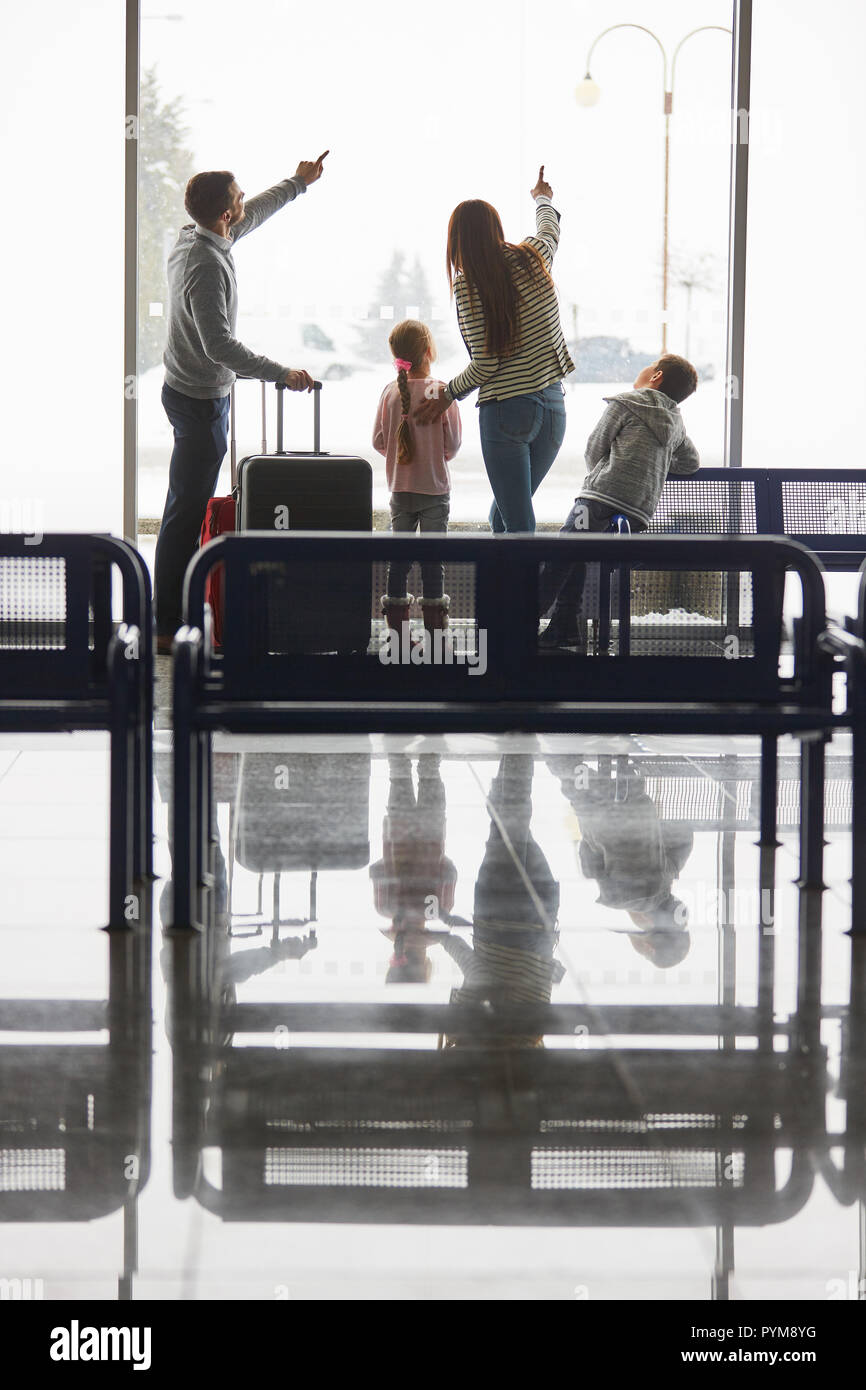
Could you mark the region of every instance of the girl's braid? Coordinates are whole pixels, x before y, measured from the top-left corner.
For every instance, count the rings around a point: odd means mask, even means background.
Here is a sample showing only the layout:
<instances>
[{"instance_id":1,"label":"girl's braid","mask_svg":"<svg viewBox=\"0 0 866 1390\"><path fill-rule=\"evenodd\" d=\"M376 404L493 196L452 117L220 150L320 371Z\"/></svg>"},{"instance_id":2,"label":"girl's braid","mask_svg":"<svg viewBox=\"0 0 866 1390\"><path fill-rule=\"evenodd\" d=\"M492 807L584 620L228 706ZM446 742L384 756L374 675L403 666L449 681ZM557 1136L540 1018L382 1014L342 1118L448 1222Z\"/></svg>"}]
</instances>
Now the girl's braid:
<instances>
[{"instance_id":1,"label":"girl's braid","mask_svg":"<svg viewBox=\"0 0 866 1390\"><path fill-rule=\"evenodd\" d=\"M403 415L398 429L397 440L398 447L397 456L398 464L410 464L414 456L414 441L409 421L409 414L411 407L411 396L408 385L407 373L404 367L398 371L397 382L401 400Z\"/></svg>"}]
</instances>

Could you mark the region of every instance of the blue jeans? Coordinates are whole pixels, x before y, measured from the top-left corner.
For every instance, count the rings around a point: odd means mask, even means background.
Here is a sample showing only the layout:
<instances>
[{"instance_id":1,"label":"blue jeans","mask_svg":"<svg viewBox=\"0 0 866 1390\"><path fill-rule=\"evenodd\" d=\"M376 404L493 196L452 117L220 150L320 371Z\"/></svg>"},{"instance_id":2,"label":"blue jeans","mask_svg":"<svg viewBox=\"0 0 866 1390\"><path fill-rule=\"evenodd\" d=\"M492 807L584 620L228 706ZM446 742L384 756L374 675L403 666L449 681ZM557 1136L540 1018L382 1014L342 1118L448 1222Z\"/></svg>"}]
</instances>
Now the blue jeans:
<instances>
[{"instance_id":1,"label":"blue jeans","mask_svg":"<svg viewBox=\"0 0 866 1390\"><path fill-rule=\"evenodd\" d=\"M187 396L163 384L162 402L173 429L175 442L171 459L167 495L156 549L154 590L157 634L171 637L181 624L182 591L185 571L196 550L208 502L213 495L222 462L226 452L230 397L199 399Z\"/></svg>"},{"instance_id":2,"label":"blue jeans","mask_svg":"<svg viewBox=\"0 0 866 1390\"><path fill-rule=\"evenodd\" d=\"M563 442L566 420L562 384L557 382L533 394L497 401L483 402L479 408L480 437L484 462L495 500L490 513L490 524L494 532L535 532L535 520L532 497L551 467Z\"/></svg>"}]
</instances>

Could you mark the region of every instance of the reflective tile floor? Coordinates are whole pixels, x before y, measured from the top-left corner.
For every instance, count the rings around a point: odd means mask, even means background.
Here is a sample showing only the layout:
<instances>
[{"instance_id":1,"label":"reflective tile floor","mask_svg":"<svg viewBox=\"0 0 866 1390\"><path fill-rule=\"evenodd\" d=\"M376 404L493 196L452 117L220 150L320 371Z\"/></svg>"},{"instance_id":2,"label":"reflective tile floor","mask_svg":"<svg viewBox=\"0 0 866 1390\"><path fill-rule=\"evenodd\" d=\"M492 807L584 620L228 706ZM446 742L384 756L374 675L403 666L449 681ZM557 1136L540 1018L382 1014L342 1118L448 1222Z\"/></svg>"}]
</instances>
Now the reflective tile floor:
<instances>
[{"instance_id":1,"label":"reflective tile floor","mask_svg":"<svg viewBox=\"0 0 866 1390\"><path fill-rule=\"evenodd\" d=\"M216 739L212 878L203 903L211 928L201 936L163 936L170 872L170 733L156 733L157 883L141 900L138 930L107 935L107 752L99 735L0 741L0 1208L3 1279L28 1281L45 1299L836 1300L857 1298L865 1272L864 964L848 938L850 767L844 740L831 745L827 761L825 891L797 889L798 748L781 745L778 851L757 848L758 750L751 740L496 738Z\"/></svg>"}]
</instances>

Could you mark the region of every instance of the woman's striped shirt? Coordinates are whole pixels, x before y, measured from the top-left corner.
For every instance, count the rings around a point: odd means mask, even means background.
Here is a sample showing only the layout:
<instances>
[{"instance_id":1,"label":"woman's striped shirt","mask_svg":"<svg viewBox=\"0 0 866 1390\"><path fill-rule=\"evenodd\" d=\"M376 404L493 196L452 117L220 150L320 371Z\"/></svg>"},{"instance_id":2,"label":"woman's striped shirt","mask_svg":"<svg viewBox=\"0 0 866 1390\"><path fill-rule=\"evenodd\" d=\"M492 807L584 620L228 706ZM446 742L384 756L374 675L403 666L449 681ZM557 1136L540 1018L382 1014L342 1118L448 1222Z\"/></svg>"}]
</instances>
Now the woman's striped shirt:
<instances>
[{"instance_id":1,"label":"woman's striped shirt","mask_svg":"<svg viewBox=\"0 0 866 1390\"><path fill-rule=\"evenodd\" d=\"M455 277L454 288L459 327L471 359L469 365L448 383L445 395L452 400L460 400L479 387L478 404L492 400L502 400L539 391L560 380L575 368L567 349L560 321L558 299L552 279L536 280L515 266L520 297L517 348L510 356L501 358L486 352L486 326L478 296L471 296L464 276L460 273ZM523 241L539 250L549 272L559 239L559 215L546 196L536 198L537 235Z\"/></svg>"}]
</instances>

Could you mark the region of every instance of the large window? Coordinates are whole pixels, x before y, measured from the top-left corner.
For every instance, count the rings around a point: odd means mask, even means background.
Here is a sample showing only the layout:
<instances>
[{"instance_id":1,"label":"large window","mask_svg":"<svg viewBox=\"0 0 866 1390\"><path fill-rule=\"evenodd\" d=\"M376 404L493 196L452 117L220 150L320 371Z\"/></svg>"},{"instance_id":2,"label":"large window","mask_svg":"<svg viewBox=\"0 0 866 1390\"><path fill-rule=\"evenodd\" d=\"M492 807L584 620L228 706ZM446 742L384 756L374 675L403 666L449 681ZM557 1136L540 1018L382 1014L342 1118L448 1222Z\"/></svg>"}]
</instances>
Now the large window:
<instances>
[{"instance_id":1,"label":"large window","mask_svg":"<svg viewBox=\"0 0 866 1390\"><path fill-rule=\"evenodd\" d=\"M754 7L744 392L744 462L756 466L803 467L863 467L861 441L866 431L866 339L862 313L866 296L866 175L862 150L866 119L866 91L862 78L862 57L866 43L866 10L860 0L837 0L819 11L806 0L763 0Z\"/></svg>"},{"instance_id":2,"label":"large window","mask_svg":"<svg viewBox=\"0 0 866 1390\"><path fill-rule=\"evenodd\" d=\"M324 376L323 447L363 454L376 464L376 505L387 504L383 470L369 443L376 402L392 373L386 339L393 320L411 314L430 319L440 346L439 370L446 379L466 363L444 274L445 233L451 209L465 197L483 197L499 207L508 239L519 240L535 228L529 190L543 161L563 218L562 244L554 267L565 328L578 368L568 383L569 436L536 501L540 520L562 521L583 471L583 447L608 395L629 388L639 368L662 349L666 128L669 138L668 349L690 355L701 373L701 390L683 411L706 464L723 462L725 317L729 199L731 34L713 29L691 35L672 64L679 40L705 25L731 31L731 0L598 0L580 5L554 0L541 13L526 0L488 0L468 6L447 3L432 12L387 0L366 7L332 0L304 11L300 28L297 7L255 0L240 9L226 0L164 4L145 0L142 17L143 110L142 323L146 347L140 409L141 514L157 517L163 500L170 436L159 405L162 262L184 216L180 199L187 174L202 168L231 168L249 195L293 172L296 162L331 147L325 179L238 249L239 334L250 346ZM465 442L453 470L452 517L480 522L490 506L473 395L462 407ZM238 390L240 451L259 448L259 391L251 385ZM621 27L599 39L591 64L600 99L589 108L576 100L591 45L604 28L634 21L652 30ZM310 435L309 402L289 401L289 443L302 449ZM660 44L667 54L668 89L674 71L673 111L665 118L665 68Z\"/></svg>"}]
</instances>

